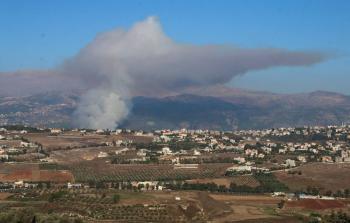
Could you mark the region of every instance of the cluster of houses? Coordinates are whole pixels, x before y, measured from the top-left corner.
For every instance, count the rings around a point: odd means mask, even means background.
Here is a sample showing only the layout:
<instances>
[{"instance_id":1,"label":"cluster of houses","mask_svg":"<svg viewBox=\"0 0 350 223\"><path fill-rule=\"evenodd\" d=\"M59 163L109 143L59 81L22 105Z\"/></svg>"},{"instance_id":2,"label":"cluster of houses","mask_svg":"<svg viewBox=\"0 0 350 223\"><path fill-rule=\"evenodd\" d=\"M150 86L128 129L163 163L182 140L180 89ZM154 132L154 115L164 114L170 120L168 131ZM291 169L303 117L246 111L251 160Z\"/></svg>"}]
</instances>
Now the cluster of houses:
<instances>
[{"instance_id":1,"label":"cluster of houses","mask_svg":"<svg viewBox=\"0 0 350 223\"><path fill-rule=\"evenodd\" d=\"M271 169L271 166L277 168L292 168L308 162L343 163L350 162L350 126L346 125L320 127L322 126L295 128L281 128L258 130L219 131L182 129L178 130L160 130L149 132L117 129L112 131L106 130L96 130L74 129L69 131L77 132L82 135L91 134L127 135L135 137L147 136L153 139L152 144L158 145L156 151L151 148L135 148L133 140L119 139L105 143L107 147L116 148L112 154L109 150L102 150L98 153L97 158L122 157L124 162L131 163L150 162L155 156L158 163L174 164L174 168L196 168L195 164L205 162L219 162L223 160L235 164L226 171L242 173L257 171L265 171ZM26 151L38 152L40 145L23 140L23 135L27 134L27 130L9 131L0 127L0 160L5 161L12 156L19 155ZM57 135L65 133L64 129L53 128L44 130L52 135ZM187 148L177 148L176 143L191 145ZM45 160L49 157L41 157L40 160ZM274 160L274 156L279 158ZM267 162L269 165L264 166ZM13 144L16 140L17 144Z\"/></svg>"},{"instance_id":2,"label":"cluster of houses","mask_svg":"<svg viewBox=\"0 0 350 223\"><path fill-rule=\"evenodd\" d=\"M236 171L248 172L252 169L256 160L270 161L267 159L273 155L277 155L281 157L286 157L283 162L279 163L279 167L290 168L296 167L297 165L313 161L332 163L350 162L350 126L343 125L341 126L329 126L325 127L317 126L313 127L291 128L281 128L261 130L243 130L230 132L226 132L203 130L189 130L185 129L177 130L160 130L154 132L154 142L166 144L172 141L189 141L194 142L199 146L191 150L183 151L174 151L174 148L165 147L159 152L163 155L159 159L167 159L172 161L172 163L178 163L185 154L192 154L189 158L193 158L207 154L215 154L224 152L239 154L239 156L234 157L233 160L240 165ZM229 170L235 170L236 166Z\"/></svg>"},{"instance_id":3,"label":"cluster of houses","mask_svg":"<svg viewBox=\"0 0 350 223\"><path fill-rule=\"evenodd\" d=\"M30 189L37 188L39 184L37 183L24 182L23 180L18 180L20 181L8 182L1 182L0 185L0 192L4 192L9 190L21 188L22 189Z\"/></svg>"},{"instance_id":4,"label":"cluster of houses","mask_svg":"<svg viewBox=\"0 0 350 223\"><path fill-rule=\"evenodd\" d=\"M39 158L43 158L44 155L38 153L40 146L37 144L32 142L24 141L22 137L20 136L27 133L28 132L24 130L16 132L11 134L7 134L7 130L1 127L0 132L0 160L3 161L7 161L11 159L9 158L13 158L15 161L17 157L24 157L29 154L30 154L34 155L29 157L31 157L35 156Z\"/></svg>"},{"instance_id":5,"label":"cluster of houses","mask_svg":"<svg viewBox=\"0 0 350 223\"><path fill-rule=\"evenodd\" d=\"M298 194L292 193L278 192L274 192L270 195L273 197L283 197L287 200L303 199L307 199L328 200L335 200L336 198L332 196L316 195L311 195L302 193Z\"/></svg>"},{"instance_id":6,"label":"cluster of houses","mask_svg":"<svg viewBox=\"0 0 350 223\"><path fill-rule=\"evenodd\" d=\"M142 131L120 130L115 130L113 134L128 133L137 136L152 136L154 144L165 145L156 153L159 163L185 164L195 160L200 160L204 157L216 157L217 154L224 153L233 155L232 161L248 171L249 167L251 169L258 160L264 161L268 161L269 157L276 155L286 158L281 161L279 159L278 167L283 168L292 168L304 163L311 161L316 161L332 163L350 162L350 127L344 125L340 126L289 128L281 128L261 130L250 130L228 131L224 132L205 130L190 130L186 129L174 130L158 130L151 133L147 133ZM137 149L125 147L114 152L116 155L135 154L127 160L131 162L145 162L150 160L150 154L154 152L148 149ZM189 149L178 149L170 146L173 141L178 142L193 142L195 146ZM109 155L102 151L98 156L102 158ZM284 140L279 140L279 137L285 137ZM117 145L122 146L122 141ZM290 141L287 137L292 137ZM303 140L294 140L299 138Z\"/></svg>"}]
</instances>

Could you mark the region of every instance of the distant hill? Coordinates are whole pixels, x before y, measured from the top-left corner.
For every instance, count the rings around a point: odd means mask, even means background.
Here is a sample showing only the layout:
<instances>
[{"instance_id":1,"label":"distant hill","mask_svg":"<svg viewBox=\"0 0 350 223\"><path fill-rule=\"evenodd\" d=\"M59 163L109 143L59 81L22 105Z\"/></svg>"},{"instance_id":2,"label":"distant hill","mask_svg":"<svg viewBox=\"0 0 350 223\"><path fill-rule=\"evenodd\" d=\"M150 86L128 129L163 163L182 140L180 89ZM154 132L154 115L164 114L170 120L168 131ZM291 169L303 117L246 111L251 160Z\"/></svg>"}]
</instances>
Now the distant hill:
<instances>
[{"instance_id":1,"label":"distant hill","mask_svg":"<svg viewBox=\"0 0 350 223\"><path fill-rule=\"evenodd\" d=\"M319 91L310 93L296 94L277 94L266 92L258 92L227 88L220 88L215 89L197 90L185 94L160 98L138 97L132 98L133 105L128 119L124 121L122 127L137 129L184 128L220 129L221 130L280 127L293 126L339 124L343 122L350 122L350 97L336 93ZM70 127L70 116L76 107L79 97L79 93L48 93L24 97L6 97L0 98L0 124L26 124L44 126L61 126Z\"/></svg>"},{"instance_id":2,"label":"distant hill","mask_svg":"<svg viewBox=\"0 0 350 223\"><path fill-rule=\"evenodd\" d=\"M128 121L124 123L126 127L139 128L151 127L168 128L176 128L185 127L189 128L222 129L227 130L232 129L267 128L289 126L318 125L339 124L350 121L350 98L346 96L338 94L323 92L316 92L308 94L288 95L279 95L261 94L257 97L249 95L219 97L191 95L182 95L156 99L139 97L134 99L134 106Z\"/></svg>"},{"instance_id":3,"label":"distant hill","mask_svg":"<svg viewBox=\"0 0 350 223\"><path fill-rule=\"evenodd\" d=\"M46 93L28 96L26 97L0 97L0 125L15 124L20 124L37 126L68 127L70 122L71 115L76 107L77 102L79 98L79 95L71 93L64 93L53 92L49 93Z\"/></svg>"}]
</instances>

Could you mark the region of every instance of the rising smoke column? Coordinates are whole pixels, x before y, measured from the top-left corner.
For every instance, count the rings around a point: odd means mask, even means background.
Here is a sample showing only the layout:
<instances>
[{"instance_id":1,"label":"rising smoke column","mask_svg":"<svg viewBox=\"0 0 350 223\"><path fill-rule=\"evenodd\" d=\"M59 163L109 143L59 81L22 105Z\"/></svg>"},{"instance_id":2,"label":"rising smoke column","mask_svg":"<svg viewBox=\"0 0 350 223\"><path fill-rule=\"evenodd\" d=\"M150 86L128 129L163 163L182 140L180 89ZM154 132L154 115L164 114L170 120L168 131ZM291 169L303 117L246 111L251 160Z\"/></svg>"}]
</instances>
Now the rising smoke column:
<instances>
[{"instance_id":1,"label":"rising smoke column","mask_svg":"<svg viewBox=\"0 0 350 223\"><path fill-rule=\"evenodd\" d=\"M235 77L254 70L259 70L279 66L308 66L328 59L328 55L317 52L291 51L271 48L252 49L225 45L197 45L176 43L163 33L160 23L156 17L151 17L137 23L128 30L118 29L98 34L94 40L80 51L76 56L68 59L58 67L47 71L22 71L10 73L0 73L0 89L8 93L14 90L8 87L14 84L19 85L20 93L37 93L39 85L43 91L54 90L74 90L79 89L84 92L74 113L74 120L79 127L90 128L107 128L112 129L119 125L127 116L131 106L130 101L133 96L160 96L170 94L177 94L183 92L187 89L225 84ZM21 79L27 80L22 83Z\"/></svg>"},{"instance_id":2,"label":"rising smoke column","mask_svg":"<svg viewBox=\"0 0 350 223\"><path fill-rule=\"evenodd\" d=\"M127 117L129 109L127 103L125 99L121 98L121 96L110 89L94 89L89 91L84 95L82 97L77 109L74 114L76 121L79 126L85 126L89 128L98 129L113 129L121 123L118 122Z\"/></svg>"}]
</instances>

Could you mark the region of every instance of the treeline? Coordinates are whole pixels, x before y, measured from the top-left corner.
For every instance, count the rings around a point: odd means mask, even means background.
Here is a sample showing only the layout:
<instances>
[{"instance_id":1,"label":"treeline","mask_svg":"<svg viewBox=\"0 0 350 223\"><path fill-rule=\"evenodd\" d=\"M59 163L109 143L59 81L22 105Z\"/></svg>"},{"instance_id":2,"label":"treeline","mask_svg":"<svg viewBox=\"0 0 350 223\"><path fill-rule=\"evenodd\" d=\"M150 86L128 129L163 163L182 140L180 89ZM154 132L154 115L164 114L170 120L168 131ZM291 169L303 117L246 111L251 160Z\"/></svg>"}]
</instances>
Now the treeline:
<instances>
[{"instance_id":1,"label":"treeline","mask_svg":"<svg viewBox=\"0 0 350 223\"><path fill-rule=\"evenodd\" d=\"M256 187L251 187L247 185L238 185L231 183L229 187L223 185L219 185L215 183L186 183L188 182L182 183L172 183L166 184L166 187L173 190L198 190L216 192L242 193L268 193L285 191L289 190L287 186L277 180L273 174L269 173L257 173L252 175L258 180L260 185Z\"/></svg>"},{"instance_id":2,"label":"treeline","mask_svg":"<svg viewBox=\"0 0 350 223\"><path fill-rule=\"evenodd\" d=\"M254 173L252 176L259 182L259 186L253 187L246 185L237 185L232 182L229 186L214 184L216 183L190 183L184 182L185 179L161 179L158 185L165 186L165 188L173 190L197 190L217 192L247 193L263 193L282 192L286 192L290 189L284 184L277 180L277 178L271 173ZM119 182L97 181L91 180L87 182L90 188L104 189L108 188L112 188L124 190L131 190L138 191L143 189L150 190L158 189L157 187L144 185L141 184L137 187L132 185L130 181L128 182Z\"/></svg>"},{"instance_id":3,"label":"treeline","mask_svg":"<svg viewBox=\"0 0 350 223\"><path fill-rule=\"evenodd\" d=\"M135 160L128 158L126 158L122 156L113 156L111 159L111 163L114 164L143 164L158 163L158 159L156 163L155 160L148 159L144 160Z\"/></svg>"},{"instance_id":4,"label":"treeline","mask_svg":"<svg viewBox=\"0 0 350 223\"><path fill-rule=\"evenodd\" d=\"M47 132L51 131L48 129L39 129L35 127L26 126L22 125L2 125L4 126L0 126L0 128L5 128L6 130L13 131L18 131L25 130L32 133Z\"/></svg>"},{"instance_id":5,"label":"treeline","mask_svg":"<svg viewBox=\"0 0 350 223\"><path fill-rule=\"evenodd\" d=\"M350 189L339 190L335 191L335 192L331 190L327 190L325 191L320 188L316 187L309 186L304 190L294 192L297 194L304 194L316 196L320 195L321 196L329 196L345 198L350 198Z\"/></svg>"}]
</instances>

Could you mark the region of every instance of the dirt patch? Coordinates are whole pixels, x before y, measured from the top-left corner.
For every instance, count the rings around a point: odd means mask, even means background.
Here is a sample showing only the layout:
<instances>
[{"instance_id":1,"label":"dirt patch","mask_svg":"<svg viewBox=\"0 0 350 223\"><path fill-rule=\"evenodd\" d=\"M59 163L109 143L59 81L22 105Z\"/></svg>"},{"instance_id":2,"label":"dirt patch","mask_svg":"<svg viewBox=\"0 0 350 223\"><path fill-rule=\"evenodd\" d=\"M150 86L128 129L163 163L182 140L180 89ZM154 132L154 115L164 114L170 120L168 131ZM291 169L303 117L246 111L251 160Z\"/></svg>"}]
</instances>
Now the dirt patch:
<instances>
[{"instance_id":1,"label":"dirt patch","mask_svg":"<svg viewBox=\"0 0 350 223\"><path fill-rule=\"evenodd\" d=\"M201 184L214 183L218 185L223 185L227 187L228 188L229 188L231 181L231 179L229 178L216 178L210 179L206 178L204 179L199 179L187 180L186 182L190 184Z\"/></svg>"},{"instance_id":2,"label":"dirt patch","mask_svg":"<svg viewBox=\"0 0 350 223\"><path fill-rule=\"evenodd\" d=\"M11 193L3 192L1 192L0 195L0 200L6 200L10 195L11 197Z\"/></svg>"},{"instance_id":3,"label":"dirt patch","mask_svg":"<svg viewBox=\"0 0 350 223\"><path fill-rule=\"evenodd\" d=\"M329 200L311 199L301 199L303 200L291 201L286 202L285 207L286 208L301 208L310 210L314 210L333 209L343 208L347 205L345 202L338 200Z\"/></svg>"},{"instance_id":4,"label":"dirt patch","mask_svg":"<svg viewBox=\"0 0 350 223\"><path fill-rule=\"evenodd\" d=\"M5 164L0 166L1 170L0 181L6 182L25 181L39 182L40 181L49 181L58 183L62 183L74 181L74 178L71 172L64 170L40 170L38 164L18 164L14 165L10 164Z\"/></svg>"},{"instance_id":5,"label":"dirt patch","mask_svg":"<svg viewBox=\"0 0 350 223\"><path fill-rule=\"evenodd\" d=\"M64 182L70 182L74 181L74 178L71 172L64 170L55 171L49 170L40 170L40 181L47 181L63 183Z\"/></svg>"},{"instance_id":6,"label":"dirt patch","mask_svg":"<svg viewBox=\"0 0 350 223\"><path fill-rule=\"evenodd\" d=\"M350 173L350 163L345 164L335 164L315 163L307 164L297 168L295 168L295 171L301 171L302 175L294 174L289 174L283 171L274 173L278 180L285 184L292 190L305 190L308 186L317 187L324 190L322 191L330 190L334 192L338 190L343 190L349 188L350 182L350 178L348 177Z\"/></svg>"},{"instance_id":7,"label":"dirt patch","mask_svg":"<svg viewBox=\"0 0 350 223\"><path fill-rule=\"evenodd\" d=\"M243 223L276 223L282 223L280 222L287 223L303 223L304 221L296 217L277 217L275 218L264 218L263 221L260 219L255 219L241 220L238 222Z\"/></svg>"},{"instance_id":8,"label":"dirt patch","mask_svg":"<svg viewBox=\"0 0 350 223\"><path fill-rule=\"evenodd\" d=\"M266 214L265 214L263 209L258 207L251 206L245 205L232 205L233 213L229 216L228 216L226 220L235 221L240 221L250 219L260 219L260 222L265 222L261 219L265 218L272 217Z\"/></svg>"},{"instance_id":9,"label":"dirt patch","mask_svg":"<svg viewBox=\"0 0 350 223\"><path fill-rule=\"evenodd\" d=\"M102 152L111 153L109 152L114 153L116 149L115 147L89 147L85 148L81 148L68 150L58 150L51 152L50 158L56 163L63 164L69 164L76 163L84 161L90 161L98 158L99 153Z\"/></svg>"},{"instance_id":10,"label":"dirt patch","mask_svg":"<svg viewBox=\"0 0 350 223\"><path fill-rule=\"evenodd\" d=\"M83 135L79 132L65 132L64 134L54 135L47 133L30 133L25 135L25 138L29 139L30 141L39 143L43 145L44 149L50 150L57 149L74 148L87 147L92 147L105 142L112 142L118 140L132 140L133 142L146 143L152 142L153 138L152 136L137 136L125 134L121 135L103 135L92 133L90 133Z\"/></svg>"},{"instance_id":11,"label":"dirt patch","mask_svg":"<svg viewBox=\"0 0 350 223\"><path fill-rule=\"evenodd\" d=\"M96 146L98 144L109 141L107 136L94 134L92 135L87 135L83 136L78 133L70 133L59 135L52 135L48 133L31 133L26 135L26 138L30 140L32 142L40 143L43 147L44 149L49 150L63 149L67 148Z\"/></svg>"},{"instance_id":12,"label":"dirt patch","mask_svg":"<svg viewBox=\"0 0 350 223\"><path fill-rule=\"evenodd\" d=\"M208 214L208 216L214 219L216 218L214 217L222 216L228 213L230 213L233 211L232 210L229 205L225 204L225 202L221 202L212 198L207 192L198 192L197 194L199 202L200 202L203 209L206 214Z\"/></svg>"},{"instance_id":13,"label":"dirt patch","mask_svg":"<svg viewBox=\"0 0 350 223\"><path fill-rule=\"evenodd\" d=\"M239 195L219 194L210 194L210 196L216 200L228 202L231 202L245 204L248 202L248 203L263 204L277 204L280 200L280 198L277 198L265 195Z\"/></svg>"},{"instance_id":14,"label":"dirt patch","mask_svg":"<svg viewBox=\"0 0 350 223\"><path fill-rule=\"evenodd\" d=\"M209 178L199 179L187 180L186 182L192 184L196 183L205 184L210 183L214 183L218 185L223 185L229 188L231 183L233 183L236 185L241 186L245 185L246 186L252 187L256 187L260 185L260 183L252 176L235 176L235 177L215 178Z\"/></svg>"}]
</instances>

